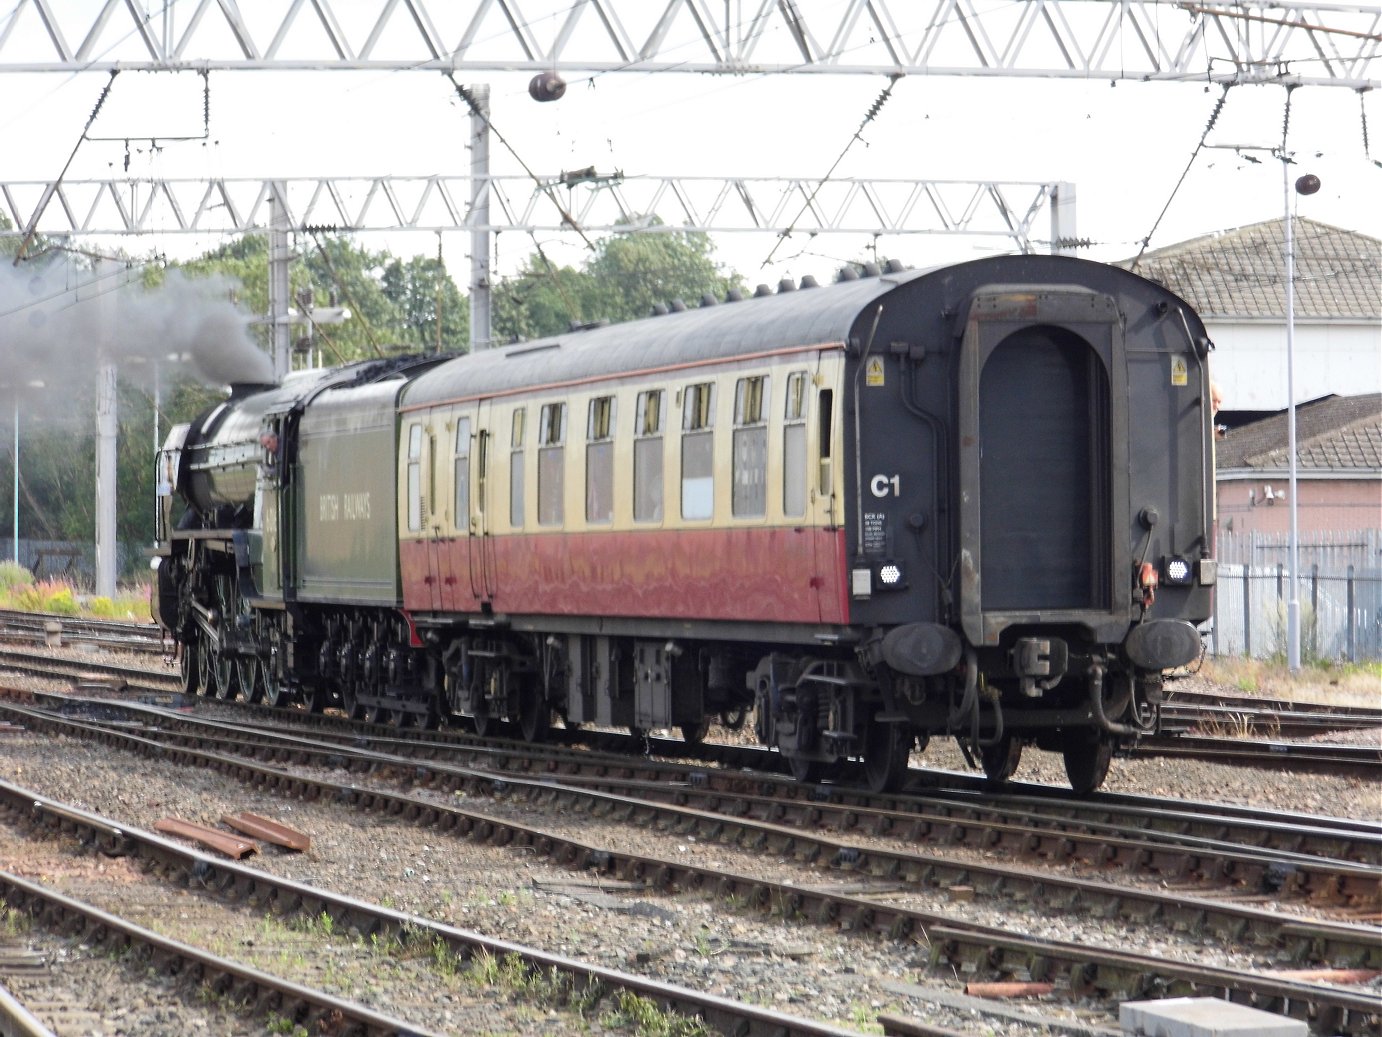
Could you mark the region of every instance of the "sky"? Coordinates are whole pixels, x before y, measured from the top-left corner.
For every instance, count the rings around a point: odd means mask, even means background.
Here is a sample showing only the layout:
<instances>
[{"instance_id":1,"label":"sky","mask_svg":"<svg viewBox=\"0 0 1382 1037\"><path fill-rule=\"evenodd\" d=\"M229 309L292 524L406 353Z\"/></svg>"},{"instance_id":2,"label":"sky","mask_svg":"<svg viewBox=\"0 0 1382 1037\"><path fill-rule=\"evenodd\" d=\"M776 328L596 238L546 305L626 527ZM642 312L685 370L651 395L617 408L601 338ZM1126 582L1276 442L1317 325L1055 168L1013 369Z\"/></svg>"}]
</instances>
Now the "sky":
<instances>
[{"instance_id":1,"label":"sky","mask_svg":"<svg viewBox=\"0 0 1382 1037\"><path fill-rule=\"evenodd\" d=\"M528 73L489 74L493 125L513 149L491 144L493 172L520 173L522 164L545 176L592 165L601 173L731 176L845 177L1065 181L1075 184L1078 234L1092 243L1083 255L1110 261L1284 213L1283 167L1270 150L1281 146L1288 92L1272 85L1230 89L1204 148L1191 161L1222 91L1218 85L914 76L901 80L874 119L859 127L888 80L877 75L699 75L633 72L572 76L563 99L542 105L528 97ZM217 72L210 74L209 135L203 138L203 78L193 73L121 73L84 142L81 132L109 77L104 73L0 74L0 132L5 180L53 179L71 158L68 180L115 176L234 177L465 174L469 168L467 111L447 79L435 72ZM1290 94L1289 179L1310 171L1323 182L1319 194L1294 200L1300 215L1382 238L1382 101L1343 87L1301 87ZM1007 237L896 236L875 242L868 237L720 234L715 255L752 284L811 274L824 281L844 262L877 253L923 267L1013 248ZM212 248L223 239L150 235L85 245L182 258ZM360 234L361 244L402 254L437 254L435 233ZM498 236L496 270L512 274L534 250L534 240L518 233ZM442 254L456 283L467 285L469 235L448 232L441 237ZM575 235L544 234L539 241L554 259L578 264L584 250ZM1375 147L1364 151L1364 115ZM1043 237L1050 223L1044 213L1034 230Z\"/></svg>"}]
</instances>

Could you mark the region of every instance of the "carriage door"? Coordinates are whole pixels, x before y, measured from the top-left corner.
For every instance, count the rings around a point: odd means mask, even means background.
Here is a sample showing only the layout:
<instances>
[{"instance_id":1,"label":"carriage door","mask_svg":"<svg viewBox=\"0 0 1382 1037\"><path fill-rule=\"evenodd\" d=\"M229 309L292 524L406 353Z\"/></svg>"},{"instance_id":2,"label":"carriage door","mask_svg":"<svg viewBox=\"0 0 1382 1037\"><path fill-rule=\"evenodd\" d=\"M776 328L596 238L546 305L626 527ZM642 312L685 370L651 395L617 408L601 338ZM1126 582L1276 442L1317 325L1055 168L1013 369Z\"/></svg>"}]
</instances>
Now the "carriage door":
<instances>
[{"instance_id":1,"label":"carriage door","mask_svg":"<svg viewBox=\"0 0 1382 1037\"><path fill-rule=\"evenodd\" d=\"M494 499L493 473L496 453L496 440L492 426L494 411L490 401L481 401L472 427L467 463L470 476L466 490L468 499L469 527L464 539L468 573L468 587L472 602L485 606L490 604L497 589L494 574L494 547L491 534L493 509L502 505Z\"/></svg>"},{"instance_id":2,"label":"carriage door","mask_svg":"<svg viewBox=\"0 0 1382 1037\"><path fill-rule=\"evenodd\" d=\"M1040 616L1047 621L1109 613L1113 606L1113 558L1114 501L1126 512L1126 438L1117 434L1126 408L1113 402L1125 396L1119 315L1113 299L1083 290L981 290L971 301L961 364L960 414L963 431L960 463L964 567L962 612L967 635L978 644L996 644L1004 627Z\"/></svg>"},{"instance_id":3,"label":"carriage door","mask_svg":"<svg viewBox=\"0 0 1382 1037\"><path fill-rule=\"evenodd\" d=\"M276 597L282 594L285 586L293 586L295 573L291 571L295 553L291 521L291 507L284 508L281 496L287 477L285 415L281 414L267 414L261 426L259 441L261 452L256 484L255 519L250 535L250 548L253 577L260 593Z\"/></svg>"}]
</instances>

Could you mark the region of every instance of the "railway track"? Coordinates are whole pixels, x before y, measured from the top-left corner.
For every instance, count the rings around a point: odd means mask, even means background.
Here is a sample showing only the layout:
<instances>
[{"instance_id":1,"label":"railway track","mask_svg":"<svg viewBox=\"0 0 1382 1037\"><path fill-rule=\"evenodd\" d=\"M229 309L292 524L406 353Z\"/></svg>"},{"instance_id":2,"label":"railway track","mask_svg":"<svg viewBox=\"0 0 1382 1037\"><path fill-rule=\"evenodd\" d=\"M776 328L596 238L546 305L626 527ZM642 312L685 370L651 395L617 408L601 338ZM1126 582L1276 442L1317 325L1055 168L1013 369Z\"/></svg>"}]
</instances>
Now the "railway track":
<instances>
[{"instance_id":1,"label":"railway track","mask_svg":"<svg viewBox=\"0 0 1382 1037\"><path fill-rule=\"evenodd\" d=\"M1317 773L1351 774L1369 777L1382 776L1382 746L1343 745L1323 742L1293 742L1242 733L1232 737L1177 734L1145 738L1129 751L1133 755L1170 756L1252 766L1285 767ZM105 681L131 697L162 696L179 688L179 678L168 663L157 669L109 661L57 658L38 652L0 649L0 668L42 677L58 676L86 682ZM719 756L718 763L777 770L782 762L773 754L763 750L688 745L681 741L653 739L648 744L668 754L693 757ZM1342 709L1331 731L1382 727L1382 710L1353 709ZM602 744L622 745L635 752L641 747L636 739L617 734L601 740ZM1331 714L1313 713L1310 730L1318 732ZM427 738L427 732L410 733L410 737Z\"/></svg>"},{"instance_id":2,"label":"railway track","mask_svg":"<svg viewBox=\"0 0 1382 1037\"><path fill-rule=\"evenodd\" d=\"M1056 889L1042 903L1067 905L1259 944L1280 953L1325 954L1331 964L1374 960L1380 934L1367 928L1267 918L1269 913L1193 900L1180 893L1158 898L1123 889L1113 896L1099 883L1079 883L1037 874L1022 888L1016 870L961 866L948 872L937 862L881 849L822 840L800 827L755 823L741 816L743 800L721 811L659 808L625 795L564 787L551 774L538 781L435 765L422 772L414 759L372 754L366 750L221 727L204 750L154 740L168 733L86 725L90 737L185 764L195 762L296 798L333 798L502 844L524 845L562 862L662 888L705 889L758 909L904 938L915 932L926 932L934 962L966 971L1030 972L1037 960L1045 970L1071 970L1073 994L1130 997L1149 989L1224 993L1305 1012L1325 1026L1339 1020L1357 1032L1379 1032L1365 1018L1366 996L1321 993L1269 977L1126 956L1108 956L1056 941L1025 937L1012 941L991 927L970 926L884 898L854 895L690 866L673 860L624 855L499 816L454 808L447 793L458 788L496 803L519 798L555 803L557 811L619 817L625 822L752 848L809 865L828 859L831 869L879 883L978 888L989 894L1032 898L1034 890ZM301 768L319 753L337 767L368 769L379 782L393 775L405 791L317 781L230 755L277 755ZM83 727L72 721L32 714L29 723Z\"/></svg>"},{"instance_id":3,"label":"railway track","mask_svg":"<svg viewBox=\"0 0 1382 1037\"><path fill-rule=\"evenodd\" d=\"M43 613L30 613L0 608L0 639L13 642L43 644L55 638L64 644L85 643L112 650L143 654L167 654L172 643L165 640L164 632L152 622L142 623L119 620L108 620Z\"/></svg>"},{"instance_id":4,"label":"railway track","mask_svg":"<svg viewBox=\"0 0 1382 1037\"><path fill-rule=\"evenodd\" d=\"M597 999L615 995L633 996L726 1033L788 1037L847 1037L846 1031L796 1016L721 998L478 934L223 860L138 828L61 803L9 783L0 783L0 819L10 826L46 837L75 837L92 852L131 859L186 909L182 889L232 906L247 905L279 919L297 917L317 924L330 918L329 930L353 933L371 947L392 947L405 954L410 947L437 961L450 954L460 963L482 956L520 964L533 977L560 975L565 985L552 990L578 1000L583 992ZM171 939L110 912L7 873L0 873L0 896L12 910L26 913L41 923L119 948L139 947L139 954L168 974L197 974L202 985L213 991L234 990L237 999L260 1006L262 1012L317 1032L363 1034L435 1033L411 1022ZM140 909L148 913L156 895L147 884L139 894Z\"/></svg>"},{"instance_id":5,"label":"railway track","mask_svg":"<svg viewBox=\"0 0 1382 1037\"><path fill-rule=\"evenodd\" d=\"M778 819L809 814L812 822L841 827L832 817L873 817L872 826L899 831L927 826L950 830L947 840L976 841L961 830L965 817L997 825L1031 824L1039 817L1071 843L1070 828L1085 824L1096 837L1123 828L1169 833L1187 843L1227 843L1283 854L1299 853L1306 844L1335 858L1370 865L1378 864L1377 826L1362 826L1362 838L1353 822L1317 818L1296 819L1274 812L1221 804L1185 804L1170 808L1161 800L1107 793L1083 800L1044 786L1012 783L998 788L976 776L952 772L917 771L911 796L881 797L847 784L807 785L773 774L780 761L774 753L756 747L707 744L688 748L713 767L671 762L689 749L678 739L643 740L589 731L551 733L562 743L534 746L497 737L481 739L448 731L408 731L405 736L386 727L363 725L340 717L229 704L230 730L242 730L240 716L253 715L253 730L272 737L276 731L291 739L305 734L346 746L374 745L391 754L410 758L450 760L484 769L541 776L570 775L587 782L612 776L650 785L654 795L667 794L657 786L676 788L682 797L763 790L776 801L771 808ZM155 705L148 713L161 728L197 730L204 722L166 713ZM99 700L85 703L60 694L51 699L65 709L103 710ZM163 704L185 700L163 695Z\"/></svg>"}]
</instances>

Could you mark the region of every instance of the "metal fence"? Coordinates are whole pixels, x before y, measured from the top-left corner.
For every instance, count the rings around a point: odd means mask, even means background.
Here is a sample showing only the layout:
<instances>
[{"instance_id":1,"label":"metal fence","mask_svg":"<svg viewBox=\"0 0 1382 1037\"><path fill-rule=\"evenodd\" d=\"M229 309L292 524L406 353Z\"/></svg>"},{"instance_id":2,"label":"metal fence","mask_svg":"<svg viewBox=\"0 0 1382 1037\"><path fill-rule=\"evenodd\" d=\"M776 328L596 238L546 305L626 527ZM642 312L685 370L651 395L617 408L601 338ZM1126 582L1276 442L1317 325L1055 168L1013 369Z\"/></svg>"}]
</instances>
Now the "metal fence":
<instances>
[{"instance_id":1,"label":"metal fence","mask_svg":"<svg viewBox=\"0 0 1382 1037\"><path fill-rule=\"evenodd\" d=\"M39 579L59 579L67 581L80 589L88 589L95 584L95 548L93 543L37 540L20 537L18 544L18 562L30 570ZM116 544L116 562L117 578L123 581L148 577L148 549L142 545L121 542ZM8 537L0 538L0 561L10 561L15 559L14 539Z\"/></svg>"},{"instance_id":2,"label":"metal fence","mask_svg":"<svg viewBox=\"0 0 1382 1037\"><path fill-rule=\"evenodd\" d=\"M1382 568L1360 570L1351 564L1340 574L1326 574L1317 563L1307 566L1302 563L1298 595L1300 606L1301 654L1304 660L1382 660ZM1214 655L1285 659L1287 647L1287 602L1290 596L1289 572L1285 564L1257 566L1219 564L1214 617L1208 650Z\"/></svg>"}]
</instances>

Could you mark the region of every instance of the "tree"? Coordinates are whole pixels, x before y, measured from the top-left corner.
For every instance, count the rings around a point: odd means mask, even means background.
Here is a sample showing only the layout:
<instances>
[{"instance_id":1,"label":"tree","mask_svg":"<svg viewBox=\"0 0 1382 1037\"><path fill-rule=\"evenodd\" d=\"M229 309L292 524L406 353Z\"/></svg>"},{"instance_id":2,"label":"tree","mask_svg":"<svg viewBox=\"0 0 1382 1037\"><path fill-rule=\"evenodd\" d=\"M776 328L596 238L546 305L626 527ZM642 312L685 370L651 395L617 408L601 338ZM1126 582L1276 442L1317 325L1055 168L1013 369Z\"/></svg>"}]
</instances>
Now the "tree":
<instances>
[{"instance_id":1,"label":"tree","mask_svg":"<svg viewBox=\"0 0 1382 1037\"><path fill-rule=\"evenodd\" d=\"M721 299L732 288L743 288L743 279L736 273L723 271L713 258L713 246L705 233L671 230L618 234L597 241L593 255L581 269L552 266L541 253L531 257L517 276L505 280L495 288L494 323L496 340L524 339L562 333L572 324L601 320L620 322L648 316L654 306L678 300L695 306L706 293Z\"/></svg>"},{"instance_id":2,"label":"tree","mask_svg":"<svg viewBox=\"0 0 1382 1037\"><path fill-rule=\"evenodd\" d=\"M384 267L381 278L383 293L393 304L401 319L402 341L424 352L439 351L464 352L469 343L469 306L439 260L432 257L416 256L406 261L395 258Z\"/></svg>"},{"instance_id":3,"label":"tree","mask_svg":"<svg viewBox=\"0 0 1382 1037\"><path fill-rule=\"evenodd\" d=\"M689 305L697 305L705 294L722 300L729 288L742 287L742 279L736 274L724 274L713 258L713 247L708 236L700 232L665 231L615 235L601 240L585 272L595 280L595 301L601 318L616 322L646 317L654 306L680 300Z\"/></svg>"}]
</instances>

